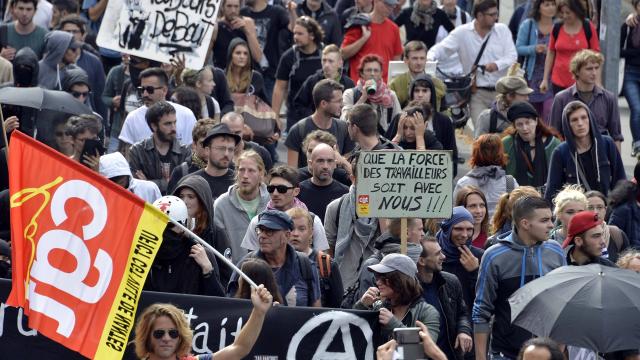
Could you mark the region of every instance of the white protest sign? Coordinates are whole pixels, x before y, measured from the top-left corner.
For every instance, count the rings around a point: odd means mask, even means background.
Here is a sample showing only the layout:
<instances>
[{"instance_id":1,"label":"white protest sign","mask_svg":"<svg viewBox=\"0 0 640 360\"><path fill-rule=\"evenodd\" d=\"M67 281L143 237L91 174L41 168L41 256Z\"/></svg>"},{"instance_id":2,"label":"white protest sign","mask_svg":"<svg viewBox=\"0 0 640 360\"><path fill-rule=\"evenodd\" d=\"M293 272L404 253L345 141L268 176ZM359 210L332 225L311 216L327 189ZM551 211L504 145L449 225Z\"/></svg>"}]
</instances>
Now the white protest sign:
<instances>
[{"instance_id":1,"label":"white protest sign","mask_svg":"<svg viewBox=\"0 0 640 360\"><path fill-rule=\"evenodd\" d=\"M109 0L97 39L97 44L105 48L166 63L175 55L184 54L187 68L198 69L203 67L217 16L221 0Z\"/></svg>"},{"instance_id":2,"label":"white protest sign","mask_svg":"<svg viewBox=\"0 0 640 360\"><path fill-rule=\"evenodd\" d=\"M447 218L451 216L453 199L452 191L453 167L450 151L367 151L360 154L357 165L357 177L356 196L357 200L356 211L359 217L406 218Z\"/></svg>"}]
</instances>

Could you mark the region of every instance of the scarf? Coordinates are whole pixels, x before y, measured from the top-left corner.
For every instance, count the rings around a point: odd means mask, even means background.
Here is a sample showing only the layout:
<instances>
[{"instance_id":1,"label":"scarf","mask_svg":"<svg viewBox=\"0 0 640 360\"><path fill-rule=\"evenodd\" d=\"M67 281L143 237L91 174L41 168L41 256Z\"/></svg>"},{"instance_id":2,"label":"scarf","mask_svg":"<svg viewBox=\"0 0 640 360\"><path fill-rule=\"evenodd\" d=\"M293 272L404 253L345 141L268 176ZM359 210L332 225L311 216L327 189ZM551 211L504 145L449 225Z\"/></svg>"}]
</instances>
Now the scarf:
<instances>
[{"instance_id":1,"label":"scarf","mask_svg":"<svg viewBox=\"0 0 640 360\"><path fill-rule=\"evenodd\" d=\"M305 210L308 210L306 204L300 200L296 197L294 197L293 206L290 208L301 208ZM267 211L268 210L278 210L280 209L276 209L271 200L270 199L266 206Z\"/></svg>"},{"instance_id":2,"label":"scarf","mask_svg":"<svg viewBox=\"0 0 640 360\"><path fill-rule=\"evenodd\" d=\"M436 235L437 240L441 247L443 254L446 256L445 263L459 262L460 256L460 250L451 241L451 234L453 226L463 221L469 221L472 225L474 222L473 215L462 206L455 206L453 210L451 218L445 220L441 222L441 228ZM467 247L471 246L473 235L466 242Z\"/></svg>"},{"instance_id":3,"label":"scarf","mask_svg":"<svg viewBox=\"0 0 640 360\"><path fill-rule=\"evenodd\" d=\"M548 172L545 149L545 145L541 135L536 135L535 142L535 156L533 160L531 157L531 152L532 148L528 142L523 141L519 135L514 134L514 142L516 159L512 159L516 162L516 172L515 177L519 185L528 185L536 187L544 186L547 180L547 170ZM533 180L529 181L529 174L533 174Z\"/></svg>"},{"instance_id":4,"label":"scarf","mask_svg":"<svg viewBox=\"0 0 640 360\"><path fill-rule=\"evenodd\" d=\"M191 157L192 163L192 164L196 166L200 169L204 169L206 167L207 163L207 162L199 158L195 152L193 152Z\"/></svg>"},{"instance_id":5,"label":"scarf","mask_svg":"<svg viewBox=\"0 0 640 360\"><path fill-rule=\"evenodd\" d=\"M367 101L373 104L377 104L381 105L386 108L391 108L393 105L393 96L386 83L380 80L376 82L376 93L372 95L368 95ZM363 79L359 79L357 85L362 92L364 92L364 85L365 81Z\"/></svg>"},{"instance_id":6,"label":"scarf","mask_svg":"<svg viewBox=\"0 0 640 360\"><path fill-rule=\"evenodd\" d=\"M400 253L400 244L397 242L391 241L393 242L386 242L382 244L375 244L379 251L382 258L383 257L389 254ZM407 243L407 256L411 258L416 264L423 250L422 245L413 243Z\"/></svg>"},{"instance_id":7,"label":"scarf","mask_svg":"<svg viewBox=\"0 0 640 360\"><path fill-rule=\"evenodd\" d=\"M416 2L413 6L413 10L410 17L411 22L417 27L422 23L425 31L430 31L433 27L434 19L434 15L437 9L438 9L436 1L432 1L430 6L423 6Z\"/></svg>"},{"instance_id":8,"label":"scarf","mask_svg":"<svg viewBox=\"0 0 640 360\"><path fill-rule=\"evenodd\" d=\"M365 248L368 246L376 232L378 223L376 218L358 218L355 213L355 186L351 185L348 195L342 203L339 211L340 217L338 221L336 240L335 254L334 258L338 263L342 258L347 248L351 246L360 246L363 254ZM348 261L358 261L358 259L348 259ZM352 234L356 241L352 241Z\"/></svg>"}]
</instances>

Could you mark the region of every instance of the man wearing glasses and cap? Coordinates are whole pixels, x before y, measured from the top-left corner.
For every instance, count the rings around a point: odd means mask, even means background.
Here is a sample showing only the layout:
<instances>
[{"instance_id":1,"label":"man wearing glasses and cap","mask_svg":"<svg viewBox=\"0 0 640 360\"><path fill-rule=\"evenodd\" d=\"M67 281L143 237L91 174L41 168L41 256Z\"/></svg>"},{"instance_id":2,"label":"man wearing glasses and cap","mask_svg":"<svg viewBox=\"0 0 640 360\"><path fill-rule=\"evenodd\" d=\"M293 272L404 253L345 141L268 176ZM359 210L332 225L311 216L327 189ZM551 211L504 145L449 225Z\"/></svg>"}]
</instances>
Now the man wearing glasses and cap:
<instances>
[{"instance_id":1,"label":"man wearing glasses and cap","mask_svg":"<svg viewBox=\"0 0 640 360\"><path fill-rule=\"evenodd\" d=\"M246 255L236 266L241 267L243 262L250 258L259 258L266 261L271 267L285 306L306 306L321 307L319 277L317 268L311 264L310 260L305 254L299 253L288 243L294 225L292 219L284 212L277 210L264 210L258 217L258 223L255 231L258 237L259 249ZM234 296L238 287L238 275L235 271L230 280L227 291L228 296Z\"/></svg>"},{"instance_id":2,"label":"man wearing glasses and cap","mask_svg":"<svg viewBox=\"0 0 640 360\"><path fill-rule=\"evenodd\" d=\"M144 105L128 114L124 122L119 136L121 152L126 153L129 147L134 144L150 137L152 133L144 118L148 108L152 105L160 101L164 101L168 92L168 78L166 74L162 69L156 67L146 69L139 74L140 84L137 88L138 94ZM171 102L168 103L176 109L176 137L181 145L190 145L192 141L192 131L196 121L195 117L191 110L181 105Z\"/></svg>"}]
</instances>

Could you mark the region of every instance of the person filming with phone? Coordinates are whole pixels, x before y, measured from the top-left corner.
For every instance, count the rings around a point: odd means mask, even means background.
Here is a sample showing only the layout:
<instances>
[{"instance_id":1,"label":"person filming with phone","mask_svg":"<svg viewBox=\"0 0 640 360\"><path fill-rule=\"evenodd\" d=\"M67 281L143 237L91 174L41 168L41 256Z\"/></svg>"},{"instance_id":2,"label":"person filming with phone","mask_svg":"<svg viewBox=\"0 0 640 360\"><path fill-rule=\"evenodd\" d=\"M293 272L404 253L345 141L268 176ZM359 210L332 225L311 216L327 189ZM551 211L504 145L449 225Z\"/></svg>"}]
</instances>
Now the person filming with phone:
<instances>
[{"instance_id":1,"label":"person filming with phone","mask_svg":"<svg viewBox=\"0 0 640 360\"><path fill-rule=\"evenodd\" d=\"M73 116L68 119L66 126L66 133L72 137L73 141L73 154L71 158L97 172L99 169L99 157L104 154L105 150L103 144L98 135L102 129L102 124L99 118L94 115L83 114L78 116Z\"/></svg>"},{"instance_id":2,"label":"person filming with phone","mask_svg":"<svg viewBox=\"0 0 640 360\"><path fill-rule=\"evenodd\" d=\"M438 312L433 306L426 303L422 296L422 288L417 277L417 267L414 261L406 255L393 253L385 256L379 264L369 266L368 270L374 273L377 286L369 288L358 302L354 305L354 309L379 311L379 321L382 326L382 337L385 341L391 339L394 329L412 327L419 321L425 324L433 341L437 341L440 331L440 316Z\"/></svg>"}]
</instances>

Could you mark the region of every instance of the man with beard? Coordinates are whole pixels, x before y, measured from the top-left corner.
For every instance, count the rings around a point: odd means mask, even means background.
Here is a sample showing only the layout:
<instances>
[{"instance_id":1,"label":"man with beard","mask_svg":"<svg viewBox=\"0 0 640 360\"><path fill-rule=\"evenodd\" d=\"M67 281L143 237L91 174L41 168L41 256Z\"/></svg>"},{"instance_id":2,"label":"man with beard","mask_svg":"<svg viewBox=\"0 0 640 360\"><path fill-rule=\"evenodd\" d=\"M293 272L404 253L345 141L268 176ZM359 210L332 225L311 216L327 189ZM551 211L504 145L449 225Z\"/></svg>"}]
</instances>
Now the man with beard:
<instances>
[{"instance_id":1,"label":"man with beard","mask_svg":"<svg viewBox=\"0 0 640 360\"><path fill-rule=\"evenodd\" d=\"M340 120L340 116L342 105L342 96L343 86L334 80L328 79L324 79L317 83L313 88L313 99L315 111L312 115L301 120L292 127L286 140L285 144L288 149L288 165L300 168L307 165L307 159L305 151L302 147L303 142L307 135L316 130L323 130L332 134L336 137L338 150L341 154L345 154L353 150L354 144L349 137L346 121Z\"/></svg>"},{"instance_id":2,"label":"man with beard","mask_svg":"<svg viewBox=\"0 0 640 360\"><path fill-rule=\"evenodd\" d=\"M180 144L176 138L176 111L172 105L165 101L159 101L151 106L145 113L146 123L152 130L152 136L142 141L137 143L131 147L129 160L132 173L137 179L154 181L159 188L162 194L166 194L168 182L170 178L171 171L188 157L190 152L188 147Z\"/></svg>"},{"instance_id":3,"label":"man with beard","mask_svg":"<svg viewBox=\"0 0 640 360\"><path fill-rule=\"evenodd\" d=\"M257 35L256 26L252 18L240 15L241 0L223 0L220 10L222 16L218 20L212 36L213 46L213 61L215 66L224 70L227 66L227 54L229 50L229 45L234 38L238 37L246 41L249 47L252 58L255 63L260 63L264 56Z\"/></svg>"},{"instance_id":4,"label":"man with beard","mask_svg":"<svg viewBox=\"0 0 640 360\"><path fill-rule=\"evenodd\" d=\"M266 186L262 183L265 171L264 164L259 154L251 149L242 153L238 158L236 166L237 171L235 184L229 187L228 191L216 199L214 203L214 218L215 226L226 230L231 248L231 256L235 264L249 252L242 248L241 244L251 219L264 210L270 198ZM232 157L235 148L228 143L226 156ZM211 155L209 161L213 161Z\"/></svg>"},{"instance_id":5,"label":"man with beard","mask_svg":"<svg viewBox=\"0 0 640 360\"><path fill-rule=\"evenodd\" d=\"M607 247L604 241L604 231L602 226L603 220L598 217L597 213L590 211L581 211L574 215L569 222L568 233L562 245L566 250L567 255L566 260L568 265L573 265L580 266L595 263L607 266L615 267L614 263L607 259L602 257L602 249Z\"/></svg>"},{"instance_id":6,"label":"man with beard","mask_svg":"<svg viewBox=\"0 0 640 360\"><path fill-rule=\"evenodd\" d=\"M48 31L33 22L39 0L15 0L10 3L12 16L15 20L7 25L2 27L0 30L3 34L0 38L2 48L0 55L9 61L13 60L17 51L24 47L30 47L37 55L40 59L45 51L45 43L44 38Z\"/></svg>"},{"instance_id":7,"label":"man with beard","mask_svg":"<svg viewBox=\"0 0 640 360\"><path fill-rule=\"evenodd\" d=\"M207 132L206 136L202 141L202 146L208 154L207 162L204 168L194 172L193 174L201 176L209 183L214 199L225 193L234 182L234 172L230 167L235 149L241 140L240 136L231 131L227 124L222 123L214 126Z\"/></svg>"},{"instance_id":8,"label":"man with beard","mask_svg":"<svg viewBox=\"0 0 640 360\"><path fill-rule=\"evenodd\" d=\"M167 75L161 68L154 67L143 70L139 76L140 82L140 86L137 87L139 98L141 98L144 105L128 114L123 124L121 132L119 136L121 152L125 153L129 146L145 139L151 135L151 131L145 122L145 115L149 107L160 101L164 101L168 92L168 85L169 81ZM192 141L192 131L196 121L195 117L191 110L179 104L168 102L175 109L176 123L176 138L180 144L190 145Z\"/></svg>"},{"instance_id":9,"label":"man with beard","mask_svg":"<svg viewBox=\"0 0 640 360\"><path fill-rule=\"evenodd\" d=\"M327 206L331 202L336 199L349 192L349 188L339 182L334 180L332 176L336 166L336 157L335 150L326 144L318 144L311 154L311 158L308 162L313 177L300 183L300 193L298 197L301 201L307 205L308 210L312 212L319 217L324 222L324 218Z\"/></svg>"}]
</instances>

